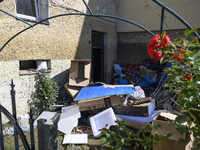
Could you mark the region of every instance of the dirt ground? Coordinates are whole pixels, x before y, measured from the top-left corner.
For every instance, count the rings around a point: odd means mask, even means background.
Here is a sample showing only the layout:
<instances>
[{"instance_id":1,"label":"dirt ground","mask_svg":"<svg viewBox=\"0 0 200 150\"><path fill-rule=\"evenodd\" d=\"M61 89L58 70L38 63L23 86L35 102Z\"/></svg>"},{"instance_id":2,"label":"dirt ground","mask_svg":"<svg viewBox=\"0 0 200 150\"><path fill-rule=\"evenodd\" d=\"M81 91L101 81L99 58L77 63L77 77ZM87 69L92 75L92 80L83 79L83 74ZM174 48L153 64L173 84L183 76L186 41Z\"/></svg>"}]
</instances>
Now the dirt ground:
<instances>
[{"instance_id":1,"label":"dirt ground","mask_svg":"<svg viewBox=\"0 0 200 150\"><path fill-rule=\"evenodd\" d=\"M63 145L62 142L63 142L64 134L58 132L58 150L103 150L110 150L112 149L110 145L104 145L101 143L100 142L100 138L94 138L91 134L91 129L88 129L87 134L88 132L88 143L86 144L77 145L79 144L70 145L68 144ZM4 149L7 150L14 150L15 148L14 135L8 134L4 134ZM35 150L38 150L38 135L37 128L34 129L35 145ZM26 137L30 147L31 147L30 132L24 132L24 133ZM20 138L18 138L19 142L19 150L24 150L24 147Z\"/></svg>"}]
</instances>

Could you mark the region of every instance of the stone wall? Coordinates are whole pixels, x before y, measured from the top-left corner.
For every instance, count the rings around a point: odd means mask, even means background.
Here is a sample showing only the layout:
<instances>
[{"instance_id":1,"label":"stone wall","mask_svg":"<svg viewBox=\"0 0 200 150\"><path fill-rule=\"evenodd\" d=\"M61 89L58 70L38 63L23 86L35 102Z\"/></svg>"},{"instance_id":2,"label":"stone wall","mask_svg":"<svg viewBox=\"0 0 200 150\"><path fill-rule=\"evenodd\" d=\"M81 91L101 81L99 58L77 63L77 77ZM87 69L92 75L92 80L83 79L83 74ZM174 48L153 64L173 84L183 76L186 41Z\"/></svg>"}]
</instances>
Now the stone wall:
<instances>
[{"instance_id":1,"label":"stone wall","mask_svg":"<svg viewBox=\"0 0 200 150\"><path fill-rule=\"evenodd\" d=\"M118 33L118 48L117 59L119 62L128 63L141 63L143 59L148 58L150 58L149 54L147 52L147 47L148 43L151 39L154 36L146 32L128 32L126 33ZM170 30L166 31L166 34L169 35L171 41L172 41L176 38L182 38L184 35L184 31L186 30L173 30L169 31ZM160 32L158 31L153 31L154 34L160 34ZM200 36L200 30L197 30L197 32ZM194 36L193 34L190 36Z\"/></svg>"}]
</instances>

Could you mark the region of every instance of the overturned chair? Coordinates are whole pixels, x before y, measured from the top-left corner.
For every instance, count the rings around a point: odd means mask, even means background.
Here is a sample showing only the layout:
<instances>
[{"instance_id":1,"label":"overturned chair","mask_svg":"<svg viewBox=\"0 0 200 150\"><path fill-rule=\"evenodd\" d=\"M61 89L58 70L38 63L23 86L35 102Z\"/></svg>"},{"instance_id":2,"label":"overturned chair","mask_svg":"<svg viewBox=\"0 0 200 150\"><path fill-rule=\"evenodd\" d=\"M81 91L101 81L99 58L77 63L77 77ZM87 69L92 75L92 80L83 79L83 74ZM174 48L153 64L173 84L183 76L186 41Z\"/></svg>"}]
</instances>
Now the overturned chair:
<instances>
[{"instance_id":1,"label":"overturned chair","mask_svg":"<svg viewBox=\"0 0 200 150\"><path fill-rule=\"evenodd\" d=\"M177 94L166 91L168 89L163 85L166 83L169 76L166 75L166 72L164 72L161 78L157 87L151 95L151 97L155 99L156 103L156 108L159 109L164 109L172 113L178 113L178 108L176 106L178 105Z\"/></svg>"}]
</instances>

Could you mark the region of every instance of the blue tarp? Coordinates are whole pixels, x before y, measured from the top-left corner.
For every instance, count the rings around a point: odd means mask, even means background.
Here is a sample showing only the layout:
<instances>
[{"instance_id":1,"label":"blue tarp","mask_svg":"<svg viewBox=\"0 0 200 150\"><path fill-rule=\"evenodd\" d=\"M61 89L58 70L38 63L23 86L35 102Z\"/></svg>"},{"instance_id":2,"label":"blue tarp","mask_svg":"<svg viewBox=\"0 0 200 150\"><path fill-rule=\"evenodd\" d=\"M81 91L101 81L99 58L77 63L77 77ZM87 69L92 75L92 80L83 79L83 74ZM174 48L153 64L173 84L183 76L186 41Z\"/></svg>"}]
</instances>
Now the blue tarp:
<instances>
[{"instance_id":1,"label":"blue tarp","mask_svg":"<svg viewBox=\"0 0 200 150\"><path fill-rule=\"evenodd\" d=\"M100 97L114 95L129 94L133 94L134 92L134 86L132 85L107 85L103 84L105 85L96 85L85 87L82 88L74 100L74 101L88 99Z\"/></svg>"}]
</instances>

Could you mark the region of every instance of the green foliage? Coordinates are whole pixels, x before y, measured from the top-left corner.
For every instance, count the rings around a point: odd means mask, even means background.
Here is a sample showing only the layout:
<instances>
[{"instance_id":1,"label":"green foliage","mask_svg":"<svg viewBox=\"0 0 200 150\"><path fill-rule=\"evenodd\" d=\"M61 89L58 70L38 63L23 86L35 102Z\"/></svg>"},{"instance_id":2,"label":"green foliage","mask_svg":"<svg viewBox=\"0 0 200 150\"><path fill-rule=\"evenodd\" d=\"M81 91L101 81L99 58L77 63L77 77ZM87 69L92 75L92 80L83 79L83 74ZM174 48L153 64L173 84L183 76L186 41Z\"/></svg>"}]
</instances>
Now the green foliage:
<instances>
[{"instance_id":1,"label":"green foliage","mask_svg":"<svg viewBox=\"0 0 200 150\"><path fill-rule=\"evenodd\" d=\"M188 133L193 135L195 140L193 143L193 149L199 148L200 144L200 136L199 138L200 132L200 66L200 45L197 37L191 37L190 34L197 30L197 27L191 30L187 29L184 33L185 37L177 39L170 43L165 47L160 47L161 52L164 54L162 58L164 61L162 62L170 62L172 65L172 67L166 70L169 76L170 76L167 81L168 83L165 84L165 87L168 87L170 92L178 94L178 107L183 114L183 115L176 118L174 123L177 130L179 132L182 134ZM188 121L188 128L186 128L180 124ZM183 142L183 139L178 140Z\"/></svg>"},{"instance_id":2,"label":"green foliage","mask_svg":"<svg viewBox=\"0 0 200 150\"><path fill-rule=\"evenodd\" d=\"M169 36L168 37L164 31L161 36L155 35L152 40L147 47L148 52L151 57L156 57L162 63L166 62L170 62L173 66L165 70L169 77L166 84L164 86L168 88L167 92L168 91L177 94L178 103L178 107L180 111L184 115L176 117L175 121L169 120L169 123L174 125L177 131L173 133L167 133L163 135L159 135L155 133L153 141L157 141L158 142L168 137L177 132L180 132L181 135L188 133L188 135L193 135L194 139L193 144L193 150L199 149L200 145L200 81L200 45L197 37L191 37L190 34L197 30L197 28L190 30L189 29L184 32L185 37L173 40L175 41L173 42L170 41ZM113 146L114 150L122 149L124 146L128 146L135 147L132 149L137 149L140 145L144 149L151 149L152 145L156 145L158 143L153 143L152 140L151 135L145 134L151 132L152 129L158 130L159 125L154 125L148 124L148 127L139 129L135 134L125 126L124 127L123 122L115 122L119 125L116 126L118 130L115 132L105 128L101 130L101 135L107 136L100 141L103 143L109 143ZM180 124L187 122L188 124L187 128ZM179 142L185 142L185 139L179 139ZM125 133L125 136L123 135L121 133ZM159 53L159 55L155 55ZM157 43L154 42L157 41Z\"/></svg>"},{"instance_id":3,"label":"green foliage","mask_svg":"<svg viewBox=\"0 0 200 150\"><path fill-rule=\"evenodd\" d=\"M106 136L99 141L102 143L108 143L112 146L114 150L120 150L124 148L124 147L128 147L130 146L134 149L145 149L149 150L151 149L153 145L155 145L160 141L167 138L173 134L171 133L167 133L163 135L158 135L156 132L154 140L155 141L153 144L153 139L151 134L151 130L153 129L158 130L160 126L161 125L156 124L154 125L147 123L148 127L144 128L143 127L135 132L135 133L124 125L124 121L116 121L117 126L116 124L115 126L116 130L114 131L113 131L110 129L104 128L99 131L101 131L101 135L104 136Z\"/></svg>"},{"instance_id":4,"label":"green foliage","mask_svg":"<svg viewBox=\"0 0 200 150\"><path fill-rule=\"evenodd\" d=\"M36 83L35 84L36 90L31 96L35 103L36 102L38 104L38 108L39 106L42 110L51 111L55 109L51 106L56 102L56 97L57 99L58 95L59 88L56 82L50 78L49 74L45 72L46 71L42 69L36 76L35 74L35 79Z\"/></svg>"}]
</instances>

